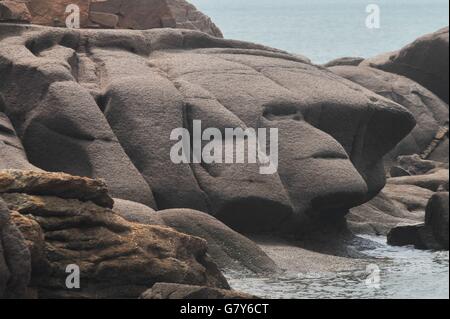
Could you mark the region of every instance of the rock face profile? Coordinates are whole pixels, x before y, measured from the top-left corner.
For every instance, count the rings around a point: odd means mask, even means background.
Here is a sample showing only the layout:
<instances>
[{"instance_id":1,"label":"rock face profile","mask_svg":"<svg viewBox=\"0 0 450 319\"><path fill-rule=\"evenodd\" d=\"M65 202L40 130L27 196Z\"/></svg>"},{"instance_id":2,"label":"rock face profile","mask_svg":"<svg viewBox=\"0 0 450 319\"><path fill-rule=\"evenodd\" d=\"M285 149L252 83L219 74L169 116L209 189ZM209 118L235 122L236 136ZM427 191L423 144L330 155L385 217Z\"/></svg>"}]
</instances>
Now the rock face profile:
<instances>
[{"instance_id":1,"label":"rock face profile","mask_svg":"<svg viewBox=\"0 0 450 319\"><path fill-rule=\"evenodd\" d=\"M80 27L87 28L132 29L140 30L158 28L174 28L198 30L217 37L223 37L222 32L208 17L199 11L191 4L184 0L9 0L0 2L0 21L26 22L40 25L53 26L65 26L67 17L72 13L74 4L79 8L80 20Z\"/></svg>"},{"instance_id":2,"label":"rock face profile","mask_svg":"<svg viewBox=\"0 0 450 319\"><path fill-rule=\"evenodd\" d=\"M433 33L422 37L397 52L389 53L364 61L361 65L368 66L405 76L415 81L433 92L448 104L449 98L449 28L447 27Z\"/></svg>"},{"instance_id":3,"label":"rock face profile","mask_svg":"<svg viewBox=\"0 0 450 319\"><path fill-rule=\"evenodd\" d=\"M0 44L0 89L5 113L15 130L30 163L44 170L104 179L113 197L141 203L155 209L188 208L209 213L233 228L242 232L291 231L300 236L328 224L333 225L338 220L342 221L349 208L362 204L378 194L385 184L383 157L412 130L415 124L413 116L405 108L323 68L311 65L304 59L258 45L215 38L199 32L173 29L138 31L109 30L71 30L9 25L2 27L3 39ZM203 128L277 128L279 133L279 171L272 175L260 175L258 164L174 164L170 158L170 151L175 142L170 140L171 132L180 127L192 132L193 120L201 120ZM14 159L9 159L10 168L15 168ZM28 83L26 88L19 83Z\"/></svg>"},{"instance_id":4,"label":"rock face profile","mask_svg":"<svg viewBox=\"0 0 450 319\"><path fill-rule=\"evenodd\" d=\"M104 192L94 186L102 183L98 181L75 177L71 180L67 174L0 171L0 238L2 238L0 249L0 297L79 298L135 298L158 282L168 282L197 285L225 289L229 288L225 279L206 254L207 249L206 240L180 233L168 228L127 222L109 208L109 203L87 201L86 193L93 199ZM67 289L66 284L67 270L68 265L76 265L80 268L81 289ZM51 186L61 184L70 185L74 187L61 187L61 193L56 193ZM13 173L15 177L14 185L21 185L13 188L9 177Z\"/></svg>"}]
</instances>

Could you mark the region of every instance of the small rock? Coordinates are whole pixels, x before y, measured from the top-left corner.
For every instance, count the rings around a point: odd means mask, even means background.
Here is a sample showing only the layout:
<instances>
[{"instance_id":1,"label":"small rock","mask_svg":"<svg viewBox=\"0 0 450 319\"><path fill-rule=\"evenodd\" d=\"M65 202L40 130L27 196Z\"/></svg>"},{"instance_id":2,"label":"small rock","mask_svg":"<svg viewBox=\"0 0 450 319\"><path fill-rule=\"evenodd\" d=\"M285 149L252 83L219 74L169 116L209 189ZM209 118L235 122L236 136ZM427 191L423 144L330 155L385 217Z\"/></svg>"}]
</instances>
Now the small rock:
<instances>
[{"instance_id":1,"label":"small rock","mask_svg":"<svg viewBox=\"0 0 450 319\"><path fill-rule=\"evenodd\" d=\"M389 232L388 237L388 244L394 246L409 246L411 245L417 247L422 247L424 246L421 239L420 230L426 225L422 224L411 225L399 226L394 228Z\"/></svg>"},{"instance_id":2,"label":"small rock","mask_svg":"<svg viewBox=\"0 0 450 319\"><path fill-rule=\"evenodd\" d=\"M26 4L24 3L13 1L0 1L0 21L12 22L21 23L30 23L32 18Z\"/></svg>"},{"instance_id":3,"label":"small rock","mask_svg":"<svg viewBox=\"0 0 450 319\"><path fill-rule=\"evenodd\" d=\"M448 183L449 179L449 169L438 169L435 171L430 171L430 173L425 175L410 176L398 177L388 179L388 184L399 185L413 185L431 190L431 191L435 192L444 184Z\"/></svg>"},{"instance_id":4,"label":"small rock","mask_svg":"<svg viewBox=\"0 0 450 319\"><path fill-rule=\"evenodd\" d=\"M401 167L396 166L392 166L390 170L390 176L392 177L396 177L411 176L411 173Z\"/></svg>"},{"instance_id":5,"label":"small rock","mask_svg":"<svg viewBox=\"0 0 450 319\"><path fill-rule=\"evenodd\" d=\"M402 156L398 157L399 166L411 173L408 175L423 175L428 173L432 170L440 168L443 169L448 169L450 164L446 163L440 162L435 161L422 159L419 155L415 154L415 155L406 156Z\"/></svg>"},{"instance_id":6,"label":"small rock","mask_svg":"<svg viewBox=\"0 0 450 319\"><path fill-rule=\"evenodd\" d=\"M188 300L211 299L226 299L230 300L249 299L258 299L257 297L247 294L231 290L227 290L207 287L164 283L156 283L153 287L142 294L140 299L165 299Z\"/></svg>"},{"instance_id":7,"label":"small rock","mask_svg":"<svg viewBox=\"0 0 450 319\"><path fill-rule=\"evenodd\" d=\"M112 29L116 28L119 21L119 17L115 14L91 11L89 17L92 22L98 24L102 27L108 28L112 28Z\"/></svg>"},{"instance_id":8,"label":"small rock","mask_svg":"<svg viewBox=\"0 0 450 319\"><path fill-rule=\"evenodd\" d=\"M356 57L343 57L345 58L340 58L333 60L329 62L324 65L325 67L344 66L357 66L362 62L364 61L364 58Z\"/></svg>"},{"instance_id":9,"label":"small rock","mask_svg":"<svg viewBox=\"0 0 450 319\"><path fill-rule=\"evenodd\" d=\"M427 206L426 211L425 224L408 225L404 226L398 226L392 229L388 235L388 244L395 246L405 246L412 245L418 249L441 250L449 250L449 192L441 192L435 194L430 200Z\"/></svg>"}]
</instances>

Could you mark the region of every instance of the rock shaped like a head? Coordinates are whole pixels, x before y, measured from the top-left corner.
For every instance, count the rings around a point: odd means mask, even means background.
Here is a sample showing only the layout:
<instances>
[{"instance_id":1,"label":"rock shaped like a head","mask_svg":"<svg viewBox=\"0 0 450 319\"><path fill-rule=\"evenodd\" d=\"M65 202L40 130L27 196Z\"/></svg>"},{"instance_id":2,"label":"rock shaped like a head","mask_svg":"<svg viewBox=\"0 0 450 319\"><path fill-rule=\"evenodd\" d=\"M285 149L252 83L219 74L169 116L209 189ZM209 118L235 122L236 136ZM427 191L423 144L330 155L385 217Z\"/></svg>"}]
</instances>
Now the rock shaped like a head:
<instances>
[{"instance_id":1,"label":"rock shaped like a head","mask_svg":"<svg viewBox=\"0 0 450 319\"><path fill-rule=\"evenodd\" d=\"M184 207L206 211L239 230L246 232L282 230L300 233L342 219L348 209L368 201L380 191L385 181L382 159L414 126L413 116L402 107L322 68L310 64L307 59L253 44L214 38L195 31L171 30L131 31L70 30L41 28L32 28L26 32L17 26L16 37L11 29L0 45L0 92L4 98L5 110L23 144L30 162L43 169L105 179L114 196L139 202L161 209ZM176 164L170 158L174 142L169 139L174 129L183 128L193 136L193 121L202 121L203 128L215 128L223 134L227 128L278 129L278 165L275 174L260 174L260 164L245 163L235 164L197 162ZM225 149L231 141L223 135L216 140Z\"/></svg>"}]
</instances>

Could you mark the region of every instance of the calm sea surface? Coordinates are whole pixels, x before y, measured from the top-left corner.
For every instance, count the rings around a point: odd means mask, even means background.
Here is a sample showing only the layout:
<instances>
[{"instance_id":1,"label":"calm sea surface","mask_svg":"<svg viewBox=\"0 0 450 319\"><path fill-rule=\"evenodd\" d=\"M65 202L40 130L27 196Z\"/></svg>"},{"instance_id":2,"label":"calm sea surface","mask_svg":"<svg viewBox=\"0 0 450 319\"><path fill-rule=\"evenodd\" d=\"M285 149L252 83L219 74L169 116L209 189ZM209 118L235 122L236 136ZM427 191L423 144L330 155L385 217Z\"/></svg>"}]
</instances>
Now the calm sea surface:
<instances>
[{"instance_id":1,"label":"calm sea surface","mask_svg":"<svg viewBox=\"0 0 450 319\"><path fill-rule=\"evenodd\" d=\"M448 0L189 0L205 13L209 15L222 30L227 38L243 40L264 44L291 52L306 55L316 63L323 63L338 57L349 56L370 57L384 52L396 50L420 36L427 33L435 31L449 24L449 5ZM381 29L368 29L365 22L368 15L365 8L370 4L376 4L380 7Z\"/></svg>"}]
</instances>

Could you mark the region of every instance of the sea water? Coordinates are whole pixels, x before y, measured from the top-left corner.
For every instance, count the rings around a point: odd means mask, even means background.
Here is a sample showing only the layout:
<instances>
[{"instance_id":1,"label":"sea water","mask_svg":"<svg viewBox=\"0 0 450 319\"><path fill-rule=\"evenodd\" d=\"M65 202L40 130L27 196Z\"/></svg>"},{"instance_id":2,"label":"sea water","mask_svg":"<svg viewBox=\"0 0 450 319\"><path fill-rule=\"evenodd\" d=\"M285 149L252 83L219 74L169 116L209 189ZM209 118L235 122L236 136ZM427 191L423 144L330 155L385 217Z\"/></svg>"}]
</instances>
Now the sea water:
<instances>
[{"instance_id":1,"label":"sea water","mask_svg":"<svg viewBox=\"0 0 450 319\"><path fill-rule=\"evenodd\" d=\"M188 0L209 16L221 28L226 38L255 42L309 57L314 63L324 63L336 58L347 56L353 56L365 58L396 50L425 34L435 31L449 25L449 5L448 0ZM380 28L368 28L366 22L368 15L366 9L369 4L377 4L380 10Z\"/></svg>"},{"instance_id":2,"label":"sea water","mask_svg":"<svg viewBox=\"0 0 450 319\"><path fill-rule=\"evenodd\" d=\"M362 251L368 259L360 259L361 264L354 269L345 271L317 273L298 273L292 270L271 276L260 276L229 271L226 274L232 288L264 298L275 299L388 299L449 299L449 252L427 251L418 250L411 247L393 247L386 244L386 237L363 236L365 240L373 241L377 248ZM377 270L376 276L373 278L373 269Z\"/></svg>"}]
</instances>

